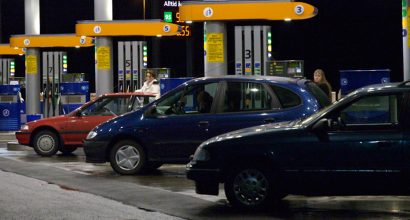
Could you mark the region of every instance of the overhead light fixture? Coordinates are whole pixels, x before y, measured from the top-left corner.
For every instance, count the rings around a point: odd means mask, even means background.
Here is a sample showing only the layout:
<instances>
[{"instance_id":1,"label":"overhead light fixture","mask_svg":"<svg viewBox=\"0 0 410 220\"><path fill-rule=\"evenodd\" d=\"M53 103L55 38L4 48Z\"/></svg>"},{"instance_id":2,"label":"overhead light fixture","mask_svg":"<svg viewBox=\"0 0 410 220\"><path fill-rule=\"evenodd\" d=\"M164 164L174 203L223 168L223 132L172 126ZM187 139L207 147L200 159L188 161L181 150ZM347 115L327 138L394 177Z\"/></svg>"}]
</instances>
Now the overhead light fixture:
<instances>
[{"instance_id":1,"label":"overhead light fixture","mask_svg":"<svg viewBox=\"0 0 410 220\"><path fill-rule=\"evenodd\" d=\"M285 18L284 21L289 22L293 19L290 18Z\"/></svg>"},{"instance_id":2,"label":"overhead light fixture","mask_svg":"<svg viewBox=\"0 0 410 220\"><path fill-rule=\"evenodd\" d=\"M194 21L185 21L185 23L190 24L194 23L192 22Z\"/></svg>"},{"instance_id":3,"label":"overhead light fixture","mask_svg":"<svg viewBox=\"0 0 410 220\"><path fill-rule=\"evenodd\" d=\"M155 35L158 37L162 37L162 35Z\"/></svg>"},{"instance_id":4,"label":"overhead light fixture","mask_svg":"<svg viewBox=\"0 0 410 220\"><path fill-rule=\"evenodd\" d=\"M80 48L80 46L76 45L75 48Z\"/></svg>"}]
</instances>

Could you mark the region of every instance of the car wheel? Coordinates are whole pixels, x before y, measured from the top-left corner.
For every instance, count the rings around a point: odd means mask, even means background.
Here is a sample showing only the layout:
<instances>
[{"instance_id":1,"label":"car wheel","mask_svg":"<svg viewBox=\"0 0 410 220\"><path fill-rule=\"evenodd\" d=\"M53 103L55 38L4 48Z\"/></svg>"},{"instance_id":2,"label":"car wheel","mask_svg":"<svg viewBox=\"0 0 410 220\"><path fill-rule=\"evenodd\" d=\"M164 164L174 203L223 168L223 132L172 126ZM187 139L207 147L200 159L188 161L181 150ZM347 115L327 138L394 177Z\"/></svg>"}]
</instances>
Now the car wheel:
<instances>
[{"instance_id":1,"label":"car wheel","mask_svg":"<svg viewBox=\"0 0 410 220\"><path fill-rule=\"evenodd\" d=\"M77 148L78 147L72 146L62 146L64 147L60 147L62 148L58 150L64 155L68 155L75 151Z\"/></svg>"},{"instance_id":2,"label":"car wheel","mask_svg":"<svg viewBox=\"0 0 410 220\"><path fill-rule=\"evenodd\" d=\"M53 156L58 151L59 147L59 140L56 133L53 132L48 130L43 130L36 134L33 143L33 147L35 151L38 155L45 156L50 157L48 156Z\"/></svg>"},{"instance_id":3,"label":"car wheel","mask_svg":"<svg viewBox=\"0 0 410 220\"><path fill-rule=\"evenodd\" d=\"M129 175L141 173L146 169L146 158L145 153L142 147L134 141L128 140L124 140L126 141L121 141L116 144L111 151L110 156L110 162L112 167L117 173L125 175Z\"/></svg>"},{"instance_id":4,"label":"car wheel","mask_svg":"<svg viewBox=\"0 0 410 220\"><path fill-rule=\"evenodd\" d=\"M241 208L249 209L256 208L261 208L271 204L275 201L275 197L273 191L273 187L269 173L259 168L241 168L231 172L228 176L225 182L225 193L229 202L234 206Z\"/></svg>"}]
</instances>

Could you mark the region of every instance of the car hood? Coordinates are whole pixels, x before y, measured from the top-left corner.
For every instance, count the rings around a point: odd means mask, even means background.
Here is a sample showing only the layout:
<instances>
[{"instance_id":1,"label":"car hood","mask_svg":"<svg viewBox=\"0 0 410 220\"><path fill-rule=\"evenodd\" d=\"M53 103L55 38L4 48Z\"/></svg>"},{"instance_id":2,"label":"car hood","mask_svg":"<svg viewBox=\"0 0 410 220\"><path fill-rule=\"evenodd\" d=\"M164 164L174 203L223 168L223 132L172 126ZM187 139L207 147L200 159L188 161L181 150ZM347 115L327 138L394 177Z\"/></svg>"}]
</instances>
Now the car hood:
<instances>
[{"instance_id":1,"label":"car hood","mask_svg":"<svg viewBox=\"0 0 410 220\"><path fill-rule=\"evenodd\" d=\"M26 123L30 126L31 125L35 125L41 123L41 124L44 123L55 122L64 121L68 119L67 115L59 115L61 116L57 116L46 118L41 119L33 121Z\"/></svg>"},{"instance_id":2,"label":"car hood","mask_svg":"<svg viewBox=\"0 0 410 220\"><path fill-rule=\"evenodd\" d=\"M138 110L139 111L129 112L124 114L120 116L112 118L107 121L100 124L93 129L93 131L98 132L96 133L105 134L104 133L109 136L116 133L121 131L121 130L129 128L134 126L136 122L137 121L141 118L143 113Z\"/></svg>"},{"instance_id":3,"label":"car hood","mask_svg":"<svg viewBox=\"0 0 410 220\"><path fill-rule=\"evenodd\" d=\"M239 138L256 135L269 132L270 133L275 133L286 132L292 130L301 129L300 120L293 120L295 121L290 121L275 123L266 124L257 126L250 127L230 132L219 135L205 141L202 145L207 145L211 143Z\"/></svg>"}]
</instances>

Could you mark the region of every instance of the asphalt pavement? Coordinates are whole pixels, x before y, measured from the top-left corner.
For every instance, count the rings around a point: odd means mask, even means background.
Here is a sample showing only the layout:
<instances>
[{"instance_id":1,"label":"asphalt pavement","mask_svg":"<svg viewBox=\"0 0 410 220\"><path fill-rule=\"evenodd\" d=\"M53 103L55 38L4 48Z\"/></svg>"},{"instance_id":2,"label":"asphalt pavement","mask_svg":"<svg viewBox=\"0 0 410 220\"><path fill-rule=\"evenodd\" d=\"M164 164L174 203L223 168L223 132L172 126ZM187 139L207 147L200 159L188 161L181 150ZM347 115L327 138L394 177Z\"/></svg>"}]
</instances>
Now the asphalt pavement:
<instances>
[{"instance_id":1,"label":"asphalt pavement","mask_svg":"<svg viewBox=\"0 0 410 220\"><path fill-rule=\"evenodd\" d=\"M0 219L40 219L44 220L59 219L70 219L74 220L93 219L136 219L159 220L176 220L181 218L175 217L156 212L150 211L124 204L120 202L91 194L82 192L35 179L12 173L0 171Z\"/></svg>"},{"instance_id":2,"label":"asphalt pavement","mask_svg":"<svg viewBox=\"0 0 410 220\"><path fill-rule=\"evenodd\" d=\"M158 171L145 175L123 176L116 174L111 168L109 164L92 164L86 163L82 149L75 151L73 155L67 156L58 155L51 157L39 157L31 148L22 147L18 150L10 150L6 148L5 140L13 139L13 134L0 134L0 220L5 219L178 219L258 219L387 219L410 219L410 197L404 196L370 196L320 197L288 196L278 205L268 210L256 210L246 211L238 210L230 206L223 193L221 184L220 196L205 196L196 194L193 182L185 178L185 170L184 165L164 165Z\"/></svg>"}]
</instances>

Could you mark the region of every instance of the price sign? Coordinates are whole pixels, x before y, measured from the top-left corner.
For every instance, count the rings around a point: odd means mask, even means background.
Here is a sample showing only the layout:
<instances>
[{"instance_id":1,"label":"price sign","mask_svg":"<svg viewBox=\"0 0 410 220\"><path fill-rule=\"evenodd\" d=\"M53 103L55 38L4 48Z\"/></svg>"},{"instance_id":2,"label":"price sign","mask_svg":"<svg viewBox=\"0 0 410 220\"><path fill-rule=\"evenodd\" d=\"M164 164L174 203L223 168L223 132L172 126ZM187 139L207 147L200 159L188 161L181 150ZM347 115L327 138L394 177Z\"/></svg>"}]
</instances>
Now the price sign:
<instances>
[{"instance_id":1,"label":"price sign","mask_svg":"<svg viewBox=\"0 0 410 220\"><path fill-rule=\"evenodd\" d=\"M181 37L188 37L192 36L191 26L187 24L183 21L180 18L179 8L183 3L183 1L163 1L162 10L163 8L163 21L171 23L175 23L181 26L181 32L176 36Z\"/></svg>"}]
</instances>

